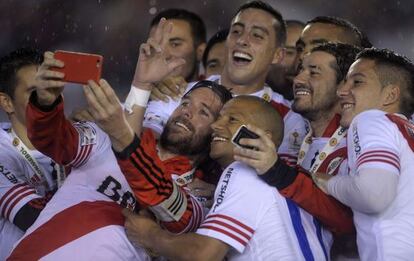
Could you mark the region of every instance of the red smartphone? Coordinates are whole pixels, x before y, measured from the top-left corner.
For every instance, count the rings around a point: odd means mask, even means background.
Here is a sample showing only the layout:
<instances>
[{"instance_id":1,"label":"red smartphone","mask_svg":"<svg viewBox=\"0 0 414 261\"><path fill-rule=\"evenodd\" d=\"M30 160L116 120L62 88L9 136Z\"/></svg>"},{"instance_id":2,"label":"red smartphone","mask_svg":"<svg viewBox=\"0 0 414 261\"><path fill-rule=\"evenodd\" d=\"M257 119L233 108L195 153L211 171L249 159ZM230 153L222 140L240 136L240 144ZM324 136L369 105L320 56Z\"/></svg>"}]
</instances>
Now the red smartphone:
<instances>
[{"instance_id":1,"label":"red smartphone","mask_svg":"<svg viewBox=\"0 0 414 261\"><path fill-rule=\"evenodd\" d=\"M64 62L64 68L53 68L53 70L61 72L65 74L63 81L82 84L87 84L87 80L93 80L96 82L100 81L101 76L103 57L100 55L86 53L72 52L59 50L54 52L54 58L60 60Z\"/></svg>"}]
</instances>

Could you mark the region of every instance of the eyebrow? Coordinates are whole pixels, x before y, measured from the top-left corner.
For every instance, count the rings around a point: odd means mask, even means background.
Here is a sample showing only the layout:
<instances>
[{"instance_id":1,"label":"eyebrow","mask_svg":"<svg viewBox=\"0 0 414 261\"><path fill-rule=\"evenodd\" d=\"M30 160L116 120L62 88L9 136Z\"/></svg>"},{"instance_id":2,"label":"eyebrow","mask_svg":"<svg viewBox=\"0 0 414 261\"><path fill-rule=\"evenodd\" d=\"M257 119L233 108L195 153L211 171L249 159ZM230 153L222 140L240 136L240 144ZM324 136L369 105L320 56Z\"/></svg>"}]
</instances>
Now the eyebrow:
<instances>
[{"instance_id":1,"label":"eyebrow","mask_svg":"<svg viewBox=\"0 0 414 261\"><path fill-rule=\"evenodd\" d=\"M206 65L207 65L214 62L217 63L219 62L219 60L215 58L216 59L211 59L207 60Z\"/></svg>"},{"instance_id":2,"label":"eyebrow","mask_svg":"<svg viewBox=\"0 0 414 261\"><path fill-rule=\"evenodd\" d=\"M251 28L256 29L263 31L265 34L269 35L269 31L264 27L256 25L251 26L253 27ZM245 28L245 25L244 24L239 22L236 22L231 25L232 27L235 26L240 26L244 28Z\"/></svg>"},{"instance_id":3,"label":"eyebrow","mask_svg":"<svg viewBox=\"0 0 414 261\"><path fill-rule=\"evenodd\" d=\"M366 78L366 75L362 73L354 73L352 74L347 78L352 77L361 77Z\"/></svg>"},{"instance_id":4,"label":"eyebrow","mask_svg":"<svg viewBox=\"0 0 414 261\"><path fill-rule=\"evenodd\" d=\"M184 39L183 38L175 37L174 38L170 38L169 41L184 41Z\"/></svg>"}]
</instances>

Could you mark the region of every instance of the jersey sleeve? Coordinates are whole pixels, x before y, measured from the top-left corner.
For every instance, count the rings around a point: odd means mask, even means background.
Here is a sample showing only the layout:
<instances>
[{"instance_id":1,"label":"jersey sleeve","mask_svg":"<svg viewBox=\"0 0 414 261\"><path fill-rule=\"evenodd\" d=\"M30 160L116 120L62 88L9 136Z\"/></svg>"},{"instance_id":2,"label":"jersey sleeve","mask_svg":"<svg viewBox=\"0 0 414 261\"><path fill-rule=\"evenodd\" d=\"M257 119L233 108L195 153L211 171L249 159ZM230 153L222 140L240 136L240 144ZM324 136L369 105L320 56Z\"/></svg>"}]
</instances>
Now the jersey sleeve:
<instances>
[{"instance_id":1,"label":"jersey sleeve","mask_svg":"<svg viewBox=\"0 0 414 261\"><path fill-rule=\"evenodd\" d=\"M264 183L258 179L253 170L239 163L233 163L224 171L216 189L215 196L215 203L197 232L199 234L217 239L229 245L239 252L242 253L257 228L261 218L266 210L264 206L269 197L263 187Z\"/></svg>"},{"instance_id":2,"label":"jersey sleeve","mask_svg":"<svg viewBox=\"0 0 414 261\"><path fill-rule=\"evenodd\" d=\"M42 197L36 193L34 189L22 180L18 178L20 176L16 172L17 170L12 168L12 166L9 167L5 161L4 157L0 157L0 217L4 218L8 220L13 223L15 219L17 213L27 204L31 202L34 204L37 202L42 202ZM38 207L43 208L45 204L42 204Z\"/></svg>"},{"instance_id":3,"label":"jersey sleeve","mask_svg":"<svg viewBox=\"0 0 414 261\"><path fill-rule=\"evenodd\" d=\"M66 119L64 113L64 103L61 95L55 103L47 107L43 107L37 104L36 95L34 91L30 98L26 113L27 126L28 130L28 136L33 145L41 152L51 158L57 163L77 168L86 163L90 157L93 147L97 145L98 128L93 124L85 122L81 122L73 123Z\"/></svg>"},{"instance_id":4,"label":"jersey sleeve","mask_svg":"<svg viewBox=\"0 0 414 261\"><path fill-rule=\"evenodd\" d=\"M348 152L350 163L356 170L358 172L363 169L382 169L387 170L398 175L400 172L400 166L399 143L397 139L398 135L398 129L386 118L385 113L377 110L371 110L360 114L352 121L348 135Z\"/></svg>"},{"instance_id":5,"label":"jersey sleeve","mask_svg":"<svg viewBox=\"0 0 414 261\"><path fill-rule=\"evenodd\" d=\"M115 153L119 165L137 200L142 207L150 207L151 211L156 215L162 226L171 232L176 233L180 233L194 231L200 225L204 215L202 205L186 191L173 182L170 169L158 158L155 139L150 129L143 132L140 140L136 137L129 147L121 153ZM176 164L177 173L179 173L180 165Z\"/></svg>"}]
</instances>

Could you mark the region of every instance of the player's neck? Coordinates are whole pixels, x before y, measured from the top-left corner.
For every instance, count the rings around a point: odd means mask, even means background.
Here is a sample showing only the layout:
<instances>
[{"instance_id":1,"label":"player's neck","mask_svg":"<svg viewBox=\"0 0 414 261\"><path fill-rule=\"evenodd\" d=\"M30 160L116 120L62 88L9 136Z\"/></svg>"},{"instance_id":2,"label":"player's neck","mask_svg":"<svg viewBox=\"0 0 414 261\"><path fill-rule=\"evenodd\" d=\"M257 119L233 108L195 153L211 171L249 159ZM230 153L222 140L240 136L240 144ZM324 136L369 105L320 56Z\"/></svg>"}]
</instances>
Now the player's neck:
<instances>
[{"instance_id":1,"label":"player's neck","mask_svg":"<svg viewBox=\"0 0 414 261\"><path fill-rule=\"evenodd\" d=\"M313 118L315 119L310 120L310 125L313 132L313 136L316 137L322 137L325 131L336 114L336 110L331 110L327 112L322 112L318 113L318 117Z\"/></svg>"},{"instance_id":2,"label":"player's neck","mask_svg":"<svg viewBox=\"0 0 414 261\"><path fill-rule=\"evenodd\" d=\"M223 72L221 75L221 84L229 89L233 94L238 95L245 95L254 93L259 91L262 90L265 83L265 79L262 80L244 84L238 84L231 81L227 74Z\"/></svg>"},{"instance_id":3,"label":"player's neck","mask_svg":"<svg viewBox=\"0 0 414 261\"><path fill-rule=\"evenodd\" d=\"M19 120L14 117L10 117L10 119L13 131L14 131L19 138L25 145L28 149L32 150L35 149L31 142L30 141L27 135L27 130L26 126L19 121Z\"/></svg>"}]
</instances>

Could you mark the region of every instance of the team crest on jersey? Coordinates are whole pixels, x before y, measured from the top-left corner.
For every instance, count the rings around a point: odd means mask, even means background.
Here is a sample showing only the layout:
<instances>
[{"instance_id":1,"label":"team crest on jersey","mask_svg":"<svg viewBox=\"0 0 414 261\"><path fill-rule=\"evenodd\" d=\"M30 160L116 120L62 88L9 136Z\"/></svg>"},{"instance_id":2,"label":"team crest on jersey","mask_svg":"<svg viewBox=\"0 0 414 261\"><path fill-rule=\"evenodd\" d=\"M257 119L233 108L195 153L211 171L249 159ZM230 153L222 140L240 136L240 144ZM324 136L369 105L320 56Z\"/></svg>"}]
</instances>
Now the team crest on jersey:
<instances>
[{"instance_id":1,"label":"team crest on jersey","mask_svg":"<svg viewBox=\"0 0 414 261\"><path fill-rule=\"evenodd\" d=\"M83 122L78 122L80 123L75 123L74 126L77 130L79 134L79 136L80 146L93 145L97 143L96 138L97 137L95 129L89 125Z\"/></svg>"},{"instance_id":2,"label":"team crest on jersey","mask_svg":"<svg viewBox=\"0 0 414 261\"><path fill-rule=\"evenodd\" d=\"M20 143L20 140L18 138L14 138L12 142L13 146L17 147Z\"/></svg>"},{"instance_id":3,"label":"team crest on jersey","mask_svg":"<svg viewBox=\"0 0 414 261\"><path fill-rule=\"evenodd\" d=\"M342 157L337 157L330 161L330 162L328 166L326 171L328 175L333 175L333 174L339 166L342 163L343 159Z\"/></svg>"},{"instance_id":4,"label":"team crest on jersey","mask_svg":"<svg viewBox=\"0 0 414 261\"><path fill-rule=\"evenodd\" d=\"M291 148L295 150L299 150L301 145L301 139L299 139L299 135L300 136L298 132L296 131L295 131L291 133L290 138L290 142Z\"/></svg>"}]
</instances>

